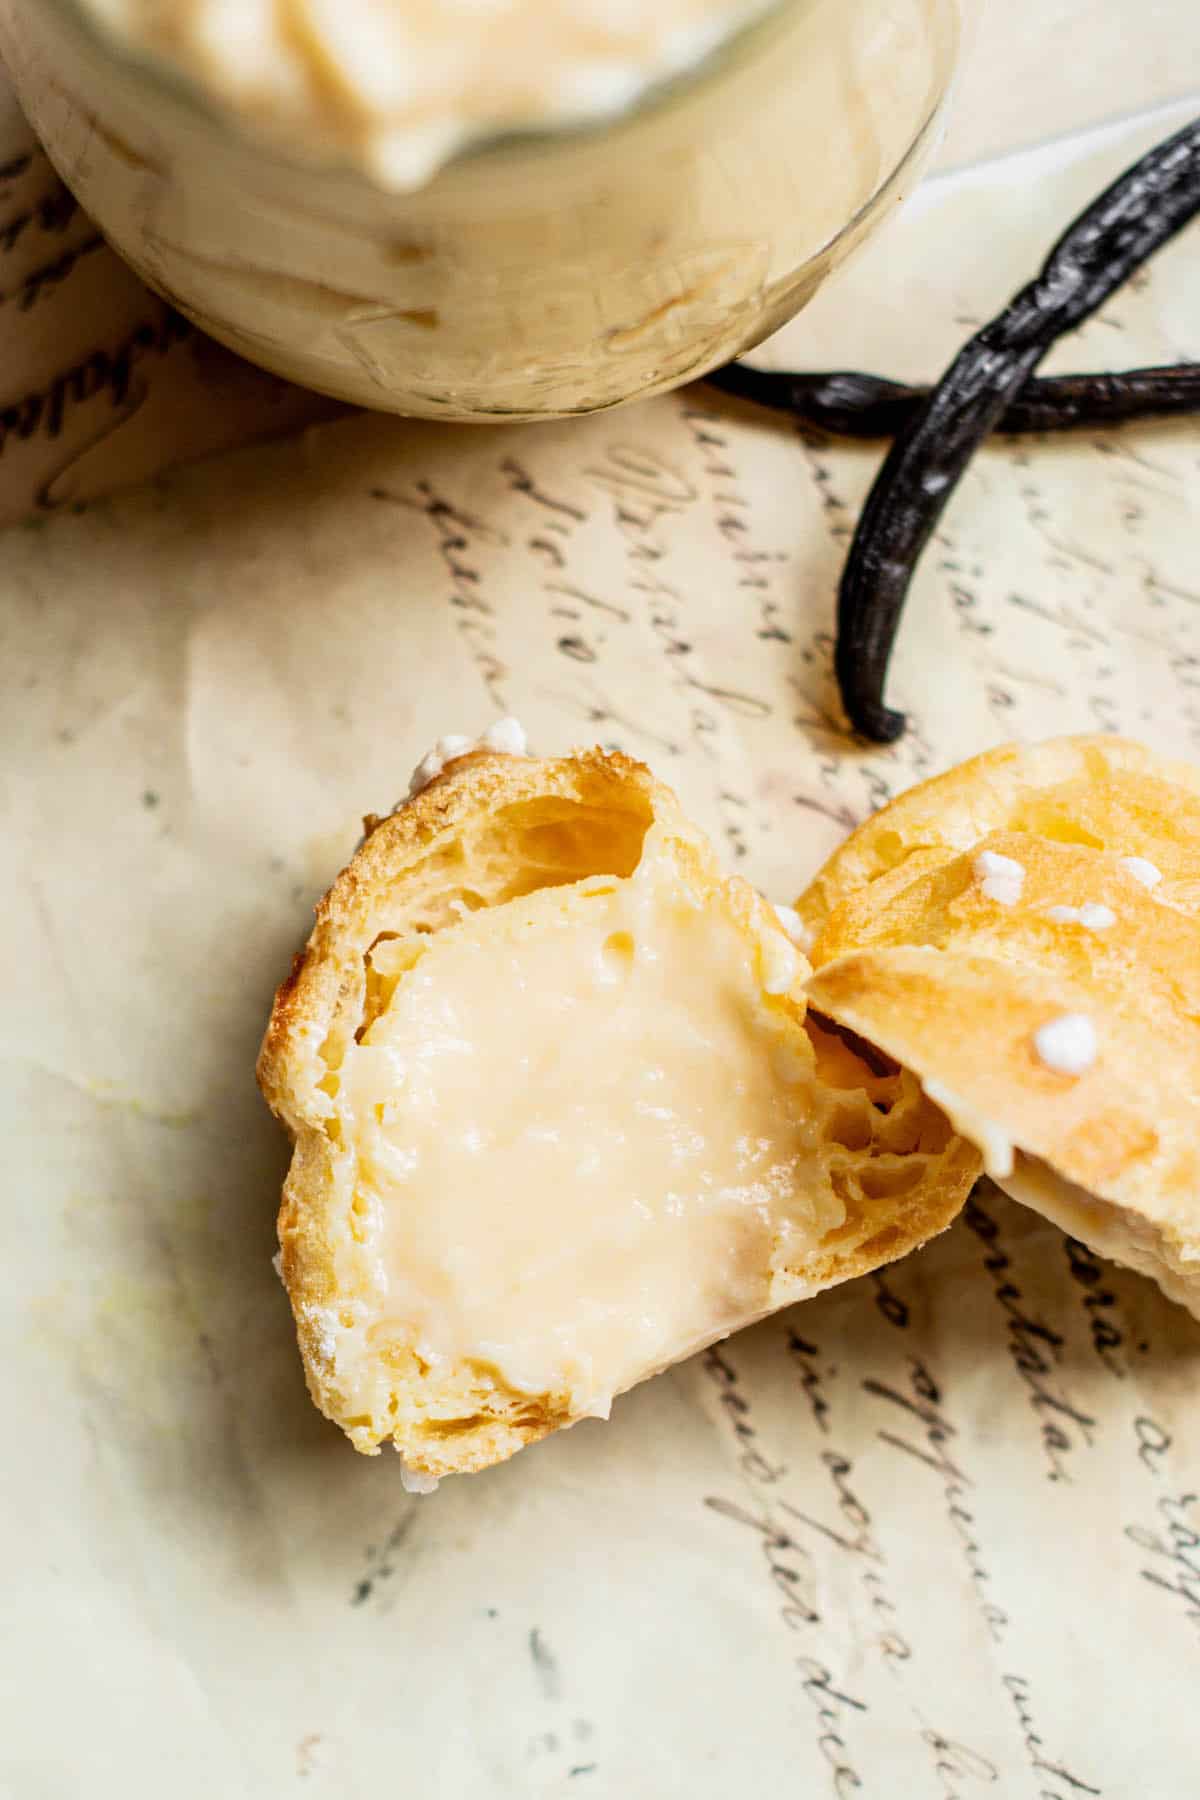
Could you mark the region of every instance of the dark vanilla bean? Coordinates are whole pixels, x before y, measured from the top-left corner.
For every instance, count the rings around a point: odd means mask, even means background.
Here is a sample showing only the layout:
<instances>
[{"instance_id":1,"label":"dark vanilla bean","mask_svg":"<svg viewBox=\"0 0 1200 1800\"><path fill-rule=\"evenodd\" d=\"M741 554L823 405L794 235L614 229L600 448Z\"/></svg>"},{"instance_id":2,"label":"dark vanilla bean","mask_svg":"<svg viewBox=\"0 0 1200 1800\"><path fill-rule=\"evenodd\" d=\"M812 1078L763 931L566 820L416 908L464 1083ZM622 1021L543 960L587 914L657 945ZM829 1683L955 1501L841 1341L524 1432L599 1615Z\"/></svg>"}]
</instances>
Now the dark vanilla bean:
<instances>
[{"instance_id":1,"label":"dark vanilla bean","mask_svg":"<svg viewBox=\"0 0 1200 1800\"><path fill-rule=\"evenodd\" d=\"M884 705L883 688L903 605L918 560L970 458L1021 391L1053 343L1092 314L1155 252L1200 211L1200 123L1197 119L1143 157L1103 193L1058 240L1037 277L1016 295L1000 315L972 337L896 438L878 474L858 523L839 588L835 666L843 703L854 728L874 742L891 742L904 731L905 717Z\"/></svg>"},{"instance_id":2,"label":"dark vanilla bean","mask_svg":"<svg viewBox=\"0 0 1200 1800\"><path fill-rule=\"evenodd\" d=\"M1008 435L1097 428L1142 419L1200 412L1200 363L1181 363L1109 373L1089 373L1028 380L1006 407L992 431ZM837 436L863 440L891 439L912 420L932 390L854 371L798 372L764 370L733 362L705 377L709 385Z\"/></svg>"}]
</instances>

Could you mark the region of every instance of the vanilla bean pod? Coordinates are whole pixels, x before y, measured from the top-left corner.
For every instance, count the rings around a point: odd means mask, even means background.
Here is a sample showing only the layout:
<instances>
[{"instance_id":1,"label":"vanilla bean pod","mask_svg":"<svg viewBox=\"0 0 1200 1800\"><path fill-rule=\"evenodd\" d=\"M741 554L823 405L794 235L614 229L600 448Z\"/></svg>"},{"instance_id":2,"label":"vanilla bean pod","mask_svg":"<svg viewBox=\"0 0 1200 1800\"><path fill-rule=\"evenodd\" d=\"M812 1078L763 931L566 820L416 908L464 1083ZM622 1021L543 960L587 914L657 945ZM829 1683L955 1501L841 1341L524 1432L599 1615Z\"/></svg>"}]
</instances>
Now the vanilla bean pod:
<instances>
[{"instance_id":1,"label":"vanilla bean pod","mask_svg":"<svg viewBox=\"0 0 1200 1800\"><path fill-rule=\"evenodd\" d=\"M883 687L905 597L917 561L972 454L1020 392L1053 344L1094 312L1159 248L1200 211L1200 123L1197 119L1143 157L1103 193L1059 239L1040 272L997 317L971 339L896 438L878 474L861 515L840 584L835 667L845 709L856 730L875 742L891 742L904 731L905 717L883 704Z\"/></svg>"},{"instance_id":2,"label":"vanilla bean pod","mask_svg":"<svg viewBox=\"0 0 1200 1800\"><path fill-rule=\"evenodd\" d=\"M706 382L722 391L835 435L863 441L892 438L912 419L931 391L928 387L908 385L870 374L849 371L795 372L764 370L734 362L708 374ZM1030 379L1010 401L992 431L1010 435L1103 427L1136 420L1200 412L1200 363L1182 363L1123 371Z\"/></svg>"}]
</instances>

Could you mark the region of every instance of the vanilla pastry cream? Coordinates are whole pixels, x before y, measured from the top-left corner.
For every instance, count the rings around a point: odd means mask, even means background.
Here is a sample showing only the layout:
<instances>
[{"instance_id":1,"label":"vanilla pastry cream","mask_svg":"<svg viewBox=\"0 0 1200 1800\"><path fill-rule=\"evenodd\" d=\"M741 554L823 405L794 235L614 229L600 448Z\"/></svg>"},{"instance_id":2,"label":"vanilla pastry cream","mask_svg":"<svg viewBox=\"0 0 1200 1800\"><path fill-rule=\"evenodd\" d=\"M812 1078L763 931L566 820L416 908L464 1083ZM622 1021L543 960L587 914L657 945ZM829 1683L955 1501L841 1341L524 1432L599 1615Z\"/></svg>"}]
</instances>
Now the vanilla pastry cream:
<instances>
[{"instance_id":1,"label":"vanilla pastry cream","mask_svg":"<svg viewBox=\"0 0 1200 1800\"><path fill-rule=\"evenodd\" d=\"M1131 1212L1062 1176L1041 1159L1022 1155L1001 1185L1012 1198L1042 1214L1067 1234L1087 1244L1092 1250L1153 1280L1167 1296L1200 1318L1200 1271L1194 1245L1185 1248L1178 1233L1164 1233L1154 1222Z\"/></svg>"},{"instance_id":2,"label":"vanilla pastry cream","mask_svg":"<svg viewBox=\"0 0 1200 1800\"><path fill-rule=\"evenodd\" d=\"M773 1270L787 1266L794 1248L843 1221L834 1192L805 1187L819 1137L791 1016L763 992L783 933L768 924L760 944L732 917L704 906L650 836L638 871L623 881L598 876L574 886L569 913L555 888L510 901L502 925L486 910L422 941L384 940L369 955L369 978L388 998L345 1061L336 1099L343 1142L354 1156L363 1247L373 1261L378 1309L371 1336L400 1333L432 1368L483 1357L513 1390L566 1392L574 1412L606 1412L612 1396L690 1348L768 1309ZM340 1354L372 1353L371 1339L348 1333Z\"/></svg>"},{"instance_id":3,"label":"vanilla pastry cream","mask_svg":"<svg viewBox=\"0 0 1200 1800\"><path fill-rule=\"evenodd\" d=\"M364 1452L392 1440L412 1480L483 1467L563 1424L608 1411L614 1394L779 1306L890 1259L951 1222L980 1164L908 1073L871 1061L805 1013L807 963L773 908L741 880L722 876L709 845L641 766L597 751L549 761L497 751L484 740L453 739L443 767L370 834L319 909L314 935L278 997L259 1063L263 1090L296 1139L280 1217L282 1264L313 1397Z\"/></svg>"},{"instance_id":4,"label":"vanilla pastry cream","mask_svg":"<svg viewBox=\"0 0 1200 1800\"><path fill-rule=\"evenodd\" d=\"M247 121L284 134L294 146L356 161L387 187L416 187L461 145L481 136L591 123L623 111L646 89L692 65L769 4L767 0L483 0L84 0L99 23L125 46L166 63Z\"/></svg>"},{"instance_id":5,"label":"vanilla pastry cream","mask_svg":"<svg viewBox=\"0 0 1200 1800\"><path fill-rule=\"evenodd\" d=\"M739 354L788 320L912 186L930 149L974 0L430 0L26 0L0 7L0 56L38 133L81 204L139 275L210 335L279 375L361 406L447 421L566 417L672 388Z\"/></svg>"}]
</instances>

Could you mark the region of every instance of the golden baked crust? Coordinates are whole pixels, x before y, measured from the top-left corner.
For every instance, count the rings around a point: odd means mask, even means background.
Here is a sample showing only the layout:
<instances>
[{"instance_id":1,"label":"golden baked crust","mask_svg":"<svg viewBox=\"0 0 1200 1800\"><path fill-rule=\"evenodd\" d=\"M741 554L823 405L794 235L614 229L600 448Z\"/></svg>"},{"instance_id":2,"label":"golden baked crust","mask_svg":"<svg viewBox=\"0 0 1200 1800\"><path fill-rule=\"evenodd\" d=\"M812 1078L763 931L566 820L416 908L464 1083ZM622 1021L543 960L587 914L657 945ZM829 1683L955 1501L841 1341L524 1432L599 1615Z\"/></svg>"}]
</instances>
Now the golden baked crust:
<instances>
[{"instance_id":1,"label":"golden baked crust","mask_svg":"<svg viewBox=\"0 0 1200 1800\"><path fill-rule=\"evenodd\" d=\"M820 932L832 910L857 891L881 881L905 883L915 874L977 844L991 832L1014 831L1146 857L1164 871L1162 898L1189 911L1200 911L1200 770L1162 757L1135 741L1107 735L1078 735L1031 745L1009 744L987 752L906 791L861 825L833 854L795 905L809 928Z\"/></svg>"},{"instance_id":2,"label":"golden baked crust","mask_svg":"<svg viewBox=\"0 0 1200 1800\"><path fill-rule=\"evenodd\" d=\"M390 1005L397 978L380 979L372 951L385 940L393 968L421 955L433 932L453 951L450 933L477 912L502 948L511 918L529 930L528 895L548 900L556 929L573 930L582 882L601 874L623 883L640 866L648 833L697 906L730 923L760 961L764 945L784 943L774 912L745 882L722 876L708 842L683 817L674 796L640 764L594 750L550 761L480 752L458 758L440 777L386 819L370 819L364 844L318 906L314 931L276 998L257 1067L262 1091L295 1140L279 1217L283 1278L292 1302L306 1374L314 1401L366 1453L391 1440L415 1475L428 1478L485 1467L580 1416L567 1389L533 1393L511 1386L480 1356L434 1372L402 1332L381 1326L356 1178L354 1145L341 1110L342 1080L365 1035ZM787 991L765 985L757 996L777 1041L781 1030L812 1113L812 1215L830 1221L805 1254L770 1268L769 1310L891 1260L947 1226L957 1214L981 1165L976 1149L957 1137L911 1075L889 1066L871 1067L839 1033L806 1026L803 984L808 966L799 956ZM350 1336L359 1348L352 1358L340 1353Z\"/></svg>"},{"instance_id":3,"label":"golden baked crust","mask_svg":"<svg viewBox=\"0 0 1200 1800\"><path fill-rule=\"evenodd\" d=\"M983 1147L1001 1184L1100 1250L1154 1276L1169 1294L1200 1315L1200 846L1200 776L1120 740L1076 739L991 753L905 795L843 846L797 909L817 926L809 1004L854 1029L915 1071L962 1131ZM1093 1025L1099 1050L1093 1063L1074 1075L1047 1065L1034 1040L1044 1025L1077 1014ZM1008 859L1010 881L989 893L990 858ZM1163 879L1149 888L1128 858L1144 858ZM1015 1173L1003 1168L1010 1145L1017 1149Z\"/></svg>"}]
</instances>

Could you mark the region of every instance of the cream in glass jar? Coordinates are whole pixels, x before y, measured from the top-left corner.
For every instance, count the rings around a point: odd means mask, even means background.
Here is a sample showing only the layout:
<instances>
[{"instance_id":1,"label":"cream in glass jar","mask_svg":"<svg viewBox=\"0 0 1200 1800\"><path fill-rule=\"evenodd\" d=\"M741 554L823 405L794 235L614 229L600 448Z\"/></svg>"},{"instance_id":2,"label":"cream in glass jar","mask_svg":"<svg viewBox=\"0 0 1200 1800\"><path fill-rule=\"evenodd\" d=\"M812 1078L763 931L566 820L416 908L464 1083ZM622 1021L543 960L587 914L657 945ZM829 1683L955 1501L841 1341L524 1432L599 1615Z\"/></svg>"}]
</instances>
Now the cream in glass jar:
<instances>
[{"instance_id":1,"label":"cream in glass jar","mask_svg":"<svg viewBox=\"0 0 1200 1800\"><path fill-rule=\"evenodd\" d=\"M192 320L248 357L297 381L370 407L447 419L550 417L607 406L693 378L764 337L791 316L914 178L956 62L966 0L777 0L765 12L759 0L428 0L0 0L0 45L25 106L64 177L131 265Z\"/></svg>"}]
</instances>

